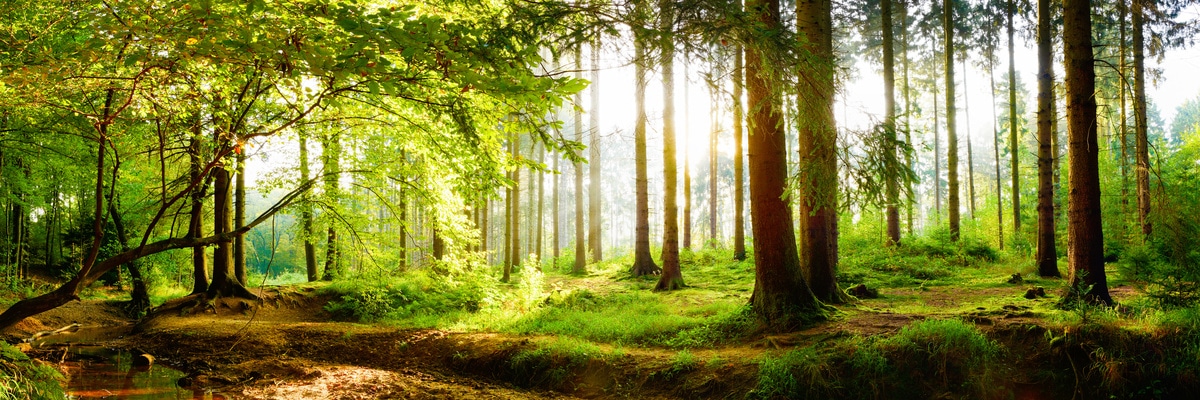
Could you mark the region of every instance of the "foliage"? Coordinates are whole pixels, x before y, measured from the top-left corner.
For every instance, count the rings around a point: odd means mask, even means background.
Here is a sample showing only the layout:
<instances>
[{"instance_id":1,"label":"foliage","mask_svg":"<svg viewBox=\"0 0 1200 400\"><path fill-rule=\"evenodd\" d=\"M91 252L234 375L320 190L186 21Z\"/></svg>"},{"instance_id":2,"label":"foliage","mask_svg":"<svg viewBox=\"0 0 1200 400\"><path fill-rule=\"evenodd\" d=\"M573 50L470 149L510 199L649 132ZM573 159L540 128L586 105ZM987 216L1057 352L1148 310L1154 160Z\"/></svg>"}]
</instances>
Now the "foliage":
<instances>
[{"instance_id":1,"label":"foliage","mask_svg":"<svg viewBox=\"0 0 1200 400\"><path fill-rule=\"evenodd\" d=\"M336 282L322 289L321 293L340 297L328 303L324 308L338 319L370 322L385 320L402 320L478 311L490 290L485 286L487 281L469 273L456 276L439 275L429 270L409 271L398 278L382 279L352 278Z\"/></svg>"},{"instance_id":2,"label":"foliage","mask_svg":"<svg viewBox=\"0 0 1200 400\"><path fill-rule=\"evenodd\" d=\"M67 398L62 384L65 379L59 372L50 366L39 361L31 359L22 352L6 342L0 341L0 399L38 399Z\"/></svg>"},{"instance_id":3,"label":"foliage","mask_svg":"<svg viewBox=\"0 0 1200 400\"><path fill-rule=\"evenodd\" d=\"M986 337L973 326L956 319L916 321L891 337L857 337L824 345L818 345L791 350L778 356L767 355L760 359L758 384L750 396L756 398L879 398L930 398L946 393L969 393L974 397L985 397L997 388L994 384L1000 379L993 364L1000 352L999 345Z\"/></svg>"},{"instance_id":4,"label":"foliage","mask_svg":"<svg viewBox=\"0 0 1200 400\"><path fill-rule=\"evenodd\" d=\"M1000 256L996 250L969 231L965 231L958 241L950 241L948 228L938 228L923 236L911 236L904 239L900 246L880 246L880 237L875 236L883 225L872 222L878 214L873 212L865 215L858 224L846 229L840 244L842 248L837 280L844 285L863 283L870 287L889 287L906 286L925 281L941 281L953 279L956 271L963 267L979 267L998 261Z\"/></svg>"}]
</instances>

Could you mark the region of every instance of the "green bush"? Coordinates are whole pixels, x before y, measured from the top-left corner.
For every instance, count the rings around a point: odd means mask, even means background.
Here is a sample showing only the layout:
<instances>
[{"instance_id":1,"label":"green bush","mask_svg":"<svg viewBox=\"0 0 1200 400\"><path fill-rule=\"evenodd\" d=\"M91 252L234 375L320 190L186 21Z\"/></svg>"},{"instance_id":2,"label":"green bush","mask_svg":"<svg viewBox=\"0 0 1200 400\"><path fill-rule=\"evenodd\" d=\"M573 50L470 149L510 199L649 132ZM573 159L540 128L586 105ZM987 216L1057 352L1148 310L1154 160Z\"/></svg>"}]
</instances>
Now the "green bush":
<instances>
[{"instance_id":1,"label":"green bush","mask_svg":"<svg viewBox=\"0 0 1200 400\"><path fill-rule=\"evenodd\" d=\"M398 278L368 280L361 278L339 281L322 289L321 293L338 295L338 299L328 303L324 308L338 319L366 322L385 320L403 320L415 317L478 311L490 291L483 279L471 274L454 274L438 275L428 270L409 272Z\"/></svg>"}]
</instances>

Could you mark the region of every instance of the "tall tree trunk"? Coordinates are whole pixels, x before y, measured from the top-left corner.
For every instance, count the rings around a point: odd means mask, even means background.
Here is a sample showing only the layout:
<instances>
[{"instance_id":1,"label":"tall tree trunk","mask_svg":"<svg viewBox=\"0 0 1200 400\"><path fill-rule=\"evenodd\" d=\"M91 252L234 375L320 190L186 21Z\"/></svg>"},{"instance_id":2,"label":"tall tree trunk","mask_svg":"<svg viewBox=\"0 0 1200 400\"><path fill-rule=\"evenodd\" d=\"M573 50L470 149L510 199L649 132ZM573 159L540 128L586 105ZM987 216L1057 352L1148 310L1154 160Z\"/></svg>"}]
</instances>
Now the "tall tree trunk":
<instances>
[{"instance_id":1,"label":"tall tree trunk","mask_svg":"<svg viewBox=\"0 0 1200 400\"><path fill-rule=\"evenodd\" d=\"M839 303L843 301L845 295L837 288L836 271L838 261L837 238L837 186L836 131L833 112L834 99L831 2L827 0L801 0L796 3L797 11L797 31L808 39L802 46L811 55L799 63L800 74L807 77L798 89L799 97L797 104L799 115L799 162L801 173L800 205L801 235L800 240L801 270L814 295L821 301ZM756 242L764 237L755 231ZM748 76L756 74L748 69ZM773 105L769 110L776 112Z\"/></svg>"},{"instance_id":2,"label":"tall tree trunk","mask_svg":"<svg viewBox=\"0 0 1200 400\"><path fill-rule=\"evenodd\" d=\"M131 298L129 302L124 308L127 314L131 316L138 317L143 315L150 309L151 303L146 283L141 273L140 262L137 260L133 260L125 264L130 273L131 285ZM122 253L129 250L128 242L128 236L124 221L114 198L110 196L108 204L108 211L113 221Z\"/></svg>"},{"instance_id":3,"label":"tall tree trunk","mask_svg":"<svg viewBox=\"0 0 1200 400\"><path fill-rule=\"evenodd\" d=\"M718 153L717 151L719 127L715 123L710 131L709 142L709 194L708 198L709 202L709 235L707 243L707 247L715 248L718 244L717 231L717 214L718 196L717 183ZM714 90L713 99L719 99L719 89L714 85ZM716 116L714 109L714 117Z\"/></svg>"},{"instance_id":4,"label":"tall tree trunk","mask_svg":"<svg viewBox=\"0 0 1200 400\"><path fill-rule=\"evenodd\" d=\"M319 280L319 273L317 265L314 241L316 240L313 225L313 213L310 191L306 191L301 200L301 216L302 236L304 239L304 255L308 282L313 282ZM308 161L307 134L301 131L298 136L300 151L299 158L300 182L304 182L311 178Z\"/></svg>"},{"instance_id":5,"label":"tall tree trunk","mask_svg":"<svg viewBox=\"0 0 1200 400\"><path fill-rule=\"evenodd\" d=\"M236 154L235 161L237 164L235 177L234 200L234 227L239 227L245 225L246 190L245 189L245 161L246 163L244 144L238 144L239 148L235 150ZM247 276L245 254L245 233L235 235L233 242L233 262L235 275L237 279L243 286L248 285Z\"/></svg>"},{"instance_id":6,"label":"tall tree trunk","mask_svg":"<svg viewBox=\"0 0 1200 400\"><path fill-rule=\"evenodd\" d=\"M739 46L735 50L733 78L733 113L734 159L733 163L734 173L734 230L733 234L734 246L734 260L746 260L745 232L744 221L745 221L744 208L745 199L744 164L743 158L744 154L743 143L744 138L743 125L745 119L742 101L744 76L743 71L743 48Z\"/></svg>"},{"instance_id":7,"label":"tall tree trunk","mask_svg":"<svg viewBox=\"0 0 1200 400\"><path fill-rule=\"evenodd\" d=\"M1128 69L1127 60L1128 45L1127 40L1127 22L1128 12L1125 0L1119 0L1117 4L1119 14L1118 18L1119 32L1119 73L1120 81L1119 85L1120 119L1119 137L1120 143L1120 160L1119 165L1121 173L1121 220L1120 227L1123 240L1127 239L1129 216L1129 166L1127 98L1127 87L1129 80L1126 74Z\"/></svg>"},{"instance_id":8,"label":"tall tree trunk","mask_svg":"<svg viewBox=\"0 0 1200 400\"><path fill-rule=\"evenodd\" d=\"M561 254L561 245L560 220L561 210L560 206L562 185L561 154L557 153L554 156L554 169L552 199L553 206L552 229L552 265L557 265L557 261Z\"/></svg>"},{"instance_id":9,"label":"tall tree trunk","mask_svg":"<svg viewBox=\"0 0 1200 400\"><path fill-rule=\"evenodd\" d=\"M905 162L909 170L915 170L914 155L917 146L913 145L911 123L911 105L909 73L909 64L908 49L909 45L908 24L908 9L907 2L900 0L900 21L902 56L902 63L904 107L904 122L905 141L913 150L906 153ZM914 215L915 193L912 180L907 182L906 218L907 222L907 231L910 236L914 234Z\"/></svg>"},{"instance_id":10,"label":"tall tree trunk","mask_svg":"<svg viewBox=\"0 0 1200 400\"><path fill-rule=\"evenodd\" d=\"M516 186L515 181L514 184L506 187L505 194L504 253L503 275L500 282L509 282L511 277L511 272L513 265L516 261L514 249L514 234L516 231L514 228L514 212L516 205L514 199L517 195ZM516 135L510 132L508 142L508 150L510 158L514 164L514 170L505 172L509 180L514 180L518 170L515 165L516 155Z\"/></svg>"},{"instance_id":11,"label":"tall tree trunk","mask_svg":"<svg viewBox=\"0 0 1200 400\"><path fill-rule=\"evenodd\" d=\"M541 266L544 262L543 255L544 229L544 173L539 171L537 174L537 206L536 229L534 239L536 242L535 252L539 263L537 268L541 270ZM540 146L538 152L539 164L545 165L545 146Z\"/></svg>"},{"instance_id":12,"label":"tall tree trunk","mask_svg":"<svg viewBox=\"0 0 1200 400\"><path fill-rule=\"evenodd\" d=\"M329 132L324 138L322 151L325 193L332 207L336 207L339 202L339 188L340 170L339 163L341 155L340 139L337 133ZM338 235L335 222L331 221L327 231L326 257L322 279L329 282L341 275L341 265Z\"/></svg>"},{"instance_id":13,"label":"tall tree trunk","mask_svg":"<svg viewBox=\"0 0 1200 400\"><path fill-rule=\"evenodd\" d=\"M940 120L941 113L940 108L939 94L936 80L933 84L934 126L934 177L933 181L935 200L935 219L940 226L941 218L942 202L941 197L942 193L941 186L941 163Z\"/></svg>"},{"instance_id":14,"label":"tall tree trunk","mask_svg":"<svg viewBox=\"0 0 1200 400\"><path fill-rule=\"evenodd\" d=\"M1149 187L1149 169L1146 99L1145 86L1145 51L1144 32L1145 0L1132 0L1132 42L1134 70L1134 101L1135 135L1136 177L1139 222L1141 226L1144 239L1148 239L1152 232L1152 223L1150 219L1151 203Z\"/></svg>"},{"instance_id":15,"label":"tall tree trunk","mask_svg":"<svg viewBox=\"0 0 1200 400\"><path fill-rule=\"evenodd\" d=\"M1061 276L1057 268L1057 255L1055 238L1054 199L1052 168L1053 122L1055 118L1052 107L1054 101L1052 55L1052 39L1050 7L1050 0L1038 0L1037 42L1038 62L1038 145L1038 175L1039 179L1038 202L1038 243L1036 260L1039 275L1045 277L1057 277Z\"/></svg>"},{"instance_id":16,"label":"tall tree trunk","mask_svg":"<svg viewBox=\"0 0 1200 400\"><path fill-rule=\"evenodd\" d=\"M679 248L677 193L677 171L674 94L674 48L672 27L674 16L674 10L670 0L659 0L661 39L660 37L663 101L663 138L664 218L663 246L661 255L662 265L662 273L654 291L668 291L681 288L684 284L680 269Z\"/></svg>"},{"instance_id":17,"label":"tall tree trunk","mask_svg":"<svg viewBox=\"0 0 1200 400\"><path fill-rule=\"evenodd\" d=\"M214 298L220 296L231 296L257 299L255 295L251 293L238 281L233 268L232 238L218 242L214 252L212 281L206 293L208 298ZM228 163L228 155L222 164L212 169L214 178L214 222L213 235L221 235L233 231L232 222L232 188L233 184ZM233 144L228 132L221 127L216 127L213 136L216 154L228 151Z\"/></svg>"},{"instance_id":18,"label":"tall tree trunk","mask_svg":"<svg viewBox=\"0 0 1200 400\"><path fill-rule=\"evenodd\" d=\"M692 246L691 234L692 228L692 190L691 167L689 153L689 148L686 144L691 135L690 114L690 78L689 67L690 63L686 51L684 57L684 119L685 123L684 136L685 137L683 171L684 181L683 185L684 199L683 224L683 234L682 245L683 249L691 250Z\"/></svg>"},{"instance_id":19,"label":"tall tree trunk","mask_svg":"<svg viewBox=\"0 0 1200 400\"><path fill-rule=\"evenodd\" d=\"M885 106L884 129L889 145L897 144L896 125L895 70L892 10L892 0L881 0L881 9L883 60L883 77ZM898 175L894 174L887 177L886 188L886 227L889 244L898 244L900 240L899 189ZM896 165L896 157L899 150L892 148L888 157L889 165Z\"/></svg>"},{"instance_id":20,"label":"tall tree trunk","mask_svg":"<svg viewBox=\"0 0 1200 400\"><path fill-rule=\"evenodd\" d=\"M203 166L200 158L201 148L201 141L199 137L200 125L198 117L194 122L193 133L189 142L188 152L189 160L189 170L191 182L196 183L190 194L189 228L186 236L190 239L196 239L203 236L203 203L207 186L203 172ZM206 293L208 289L209 281L207 267L207 258L204 246L193 246L192 251L193 279L192 294Z\"/></svg>"},{"instance_id":21,"label":"tall tree trunk","mask_svg":"<svg viewBox=\"0 0 1200 400\"><path fill-rule=\"evenodd\" d=\"M1015 12L1014 0L1008 0L1007 25L1009 60L1009 145L1011 161L1011 190L1013 222L1013 235L1019 235L1021 226L1020 193L1019 150L1017 126L1016 99L1016 79L1014 49L1014 35L1013 20Z\"/></svg>"},{"instance_id":22,"label":"tall tree trunk","mask_svg":"<svg viewBox=\"0 0 1200 400\"><path fill-rule=\"evenodd\" d=\"M1087 301L1111 305L1113 301L1109 294L1104 267L1104 248L1100 196L1100 184L1098 166L1099 146L1097 140L1094 57L1092 49L1090 0L1064 0L1063 15L1064 60L1069 144L1069 149L1068 260L1070 281L1073 288L1091 287L1086 293L1072 292L1070 297L1081 296Z\"/></svg>"},{"instance_id":23,"label":"tall tree trunk","mask_svg":"<svg viewBox=\"0 0 1200 400\"><path fill-rule=\"evenodd\" d=\"M948 214L950 237L952 241L957 241L960 234L960 201L958 171L958 143L956 123L956 111L954 69L954 54L955 50L954 39L953 13L954 7L952 0L943 0L943 26L945 34L944 53L947 137Z\"/></svg>"},{"instance_id":24,"label":"tall tree trunk","mask_svg":"<svg viewBox=\"0 0 1200 400\"><path fill-rule=\"evenodd\" d=\"M998 248L1003 251L1004 248L1002 190L1002 185L999 148L1001 141L1000 130L998 126L998 120L996 112L996 86L994 76L994 61L989 61L989 75L991 91L993 118L993 139L995 162L996 195L997 213L997 227L998 231L997 236Z\"/></svg>"},{"instance_id":25,"label":"tall tree trunk","mask_svg":"<svg viewBox=\"0 0 1200 400\"><path fill-rule=\"evenodd\" d=\"M763 73L774 69L765 67L760 48L763 44L749 46L746 55L746 78L751 132L748 137L751 222L755 243L755 285L751 300L752 309L767 326L781 330L792 328L819 314L821 306L806 282L797 252L790 208L782 198L787 186L786 136L782 130L780 99L771 88L779 77L777 72ZM767 30L780 30L778 0L748 0L745 5L750 14L757 16ZM817 21L823 9L828 19L829 0L817 0L816 4L803 0L796 6L804 18Z\"/></svg>"},{"instance_id":26,"label":"tall tree trunk","mask_svg":"<svg viewBox=\"0 0 1200 400\"><path fill-rule=\"evenodd\" d=\"M962 72L964 87L963 86L964 106L964 112L967 146L966 145L968 159L967 168L969 204L970 219L975 220L976 204L976 195L973 168L973 146L971 138L971 126L970 119L967 80L968 71L967 66L967 60L965 56L962 61Z\"/></svg>"},{"instance_id":27,"label":"tall tree trunk","mask_svg":"<svg viewBox=\"0 0 1200 400\"><path fill-rule=\"evenodd\" d=\"M592 263L602 261L602 230L603 222L601 210L602 205L601 178L601 160L600 137L601 133L599 113L600 105L599 78L600 73L599 58L600 39L599 35L591 46L591 84L590 89L591 99L590 124L591 130L589 148L589 204L588 208L589 218L588 244L592 255Z\"/></svg>"},{"instance_id":28,"label":"tall tree trunk","mask_svg":"<svg viewBox=\"0 0 1200 400\"><path fill-rule=\"evenodd\" d=\"M649 231L649 205L646 136L647 117L645 104L646 78L646 64L645 33L639 32L640 26L634 26L634 49L636 118L634 131L635 137L635 162L636 176L635 180L636 200L636 230L634 260L630 273L635 276L640 276L660 273L660 269L653 260L650 252ZM639 9L634 12L640 15L644 10L645 5L640 0L635 7Z\"/></svg>"},{"instance_id":29,"label":"tall tree trunk","mask_svg":"<svg viewBox=\"0 0 1200 400\"><path fill-rule=\"evenodd\" d=\"M583 173L583 167L582 163L575 163L575 169L574 195L575 201L575 257L572 272L578 274L586 273L586 242L584 220ZM582 114L580 108L575 108L574 117L575 141L583 142ZM581 49L578 45L574 50L575 67L577 80L582 78L582 54ZM582 104L581 94L575 93L575 104Z\"/></svg>"}]
</instances>

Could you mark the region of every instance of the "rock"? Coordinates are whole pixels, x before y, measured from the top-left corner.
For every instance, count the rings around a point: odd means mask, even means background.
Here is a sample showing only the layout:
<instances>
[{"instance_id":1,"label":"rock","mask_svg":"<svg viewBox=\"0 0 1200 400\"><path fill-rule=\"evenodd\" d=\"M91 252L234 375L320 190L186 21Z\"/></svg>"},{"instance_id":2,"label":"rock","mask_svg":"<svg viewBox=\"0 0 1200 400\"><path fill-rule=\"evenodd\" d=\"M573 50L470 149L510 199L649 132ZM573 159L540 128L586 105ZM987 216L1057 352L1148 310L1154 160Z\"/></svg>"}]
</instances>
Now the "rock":
<instances>
[{"instance_id":1,"label":"rock","mask_svg":"<svg viewBox=\"0 0 1200 400\"><path fill-rule=\"evenodd\" d=\"M878 298L878 290L869 288L864 284L860 284L846 290L847 294L856 297L860 299L869 299Z\"/></svg>"},{"instance_id":2,"label":"rock","mask_svg":"<svg viewBox=\"0 0 1200 400\"><path fill-rule=\"evenodd\" d=\"M143 353L138 355L133 356L132 361L132 365L135 366L147 367L153 365L155 357L147 353Z\"/></svg>"},{"instance_id":3,"label":"rock","mask_svg":"<svg viewBox=\"0 0 1200 400\"><path fill-rule=\"evenodd\" d=\"M1008 283L1013 284L1019 284L1024 282L1022 275L1019 273L1015 273L1011 275L1011 276L1007 281Z\"/></svg>"},{"instance_id":4,"label":"rock","mask_svg":"<svg viewBox=\"0 0 1200 400\"><path fill-rule=\"evenodd\" d=\"M1028 289L1024 295L1024 298L1029 299L1035 299L1041 297L1047 297L1044 288L1039 286L1037 286Z\"/></svg>"}]
</instances>

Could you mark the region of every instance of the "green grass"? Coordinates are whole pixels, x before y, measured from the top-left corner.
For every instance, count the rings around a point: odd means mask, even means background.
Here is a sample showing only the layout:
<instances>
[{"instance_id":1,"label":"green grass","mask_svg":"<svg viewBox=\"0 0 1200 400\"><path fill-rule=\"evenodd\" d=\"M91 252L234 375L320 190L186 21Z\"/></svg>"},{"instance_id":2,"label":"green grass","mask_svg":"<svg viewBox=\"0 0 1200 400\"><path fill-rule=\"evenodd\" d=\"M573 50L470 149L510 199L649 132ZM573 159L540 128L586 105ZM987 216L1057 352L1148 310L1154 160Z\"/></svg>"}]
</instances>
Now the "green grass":
<instances>
[{"instance_id":1,"label":"green grass","mask_svg":"<svg viewBox=\"0 0 1200 400\"><path fill-rule=\"evenodd\" d=\"M65 379L58 371L46 364L34 361L19 350L5 342L0 341L0 400L15 399L38 399L67 398L62 385Z\"/></svg>"}]
</instances>

